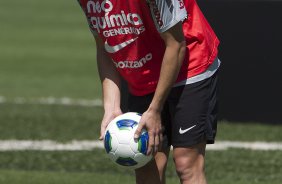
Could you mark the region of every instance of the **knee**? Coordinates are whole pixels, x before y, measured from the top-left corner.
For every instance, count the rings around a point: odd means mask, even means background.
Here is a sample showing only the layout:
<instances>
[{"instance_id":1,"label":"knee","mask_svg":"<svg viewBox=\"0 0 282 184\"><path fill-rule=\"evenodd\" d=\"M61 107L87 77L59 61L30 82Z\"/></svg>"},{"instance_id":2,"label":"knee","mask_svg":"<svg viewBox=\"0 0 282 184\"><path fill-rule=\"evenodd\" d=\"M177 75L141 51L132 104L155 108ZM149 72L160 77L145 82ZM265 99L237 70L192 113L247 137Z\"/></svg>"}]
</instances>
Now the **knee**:
<instances>
[{"instance_id":1,"label":"knee","mask_svg":"<svg viewBox=\"0 0 282 184\"><path fill-rule=\"evenodd\" d=\"M200 178L204 176L204 155L202 154L195 153L191 153L191 151L187 151L184 147L184 150L174 151L174 153L173 157L175 165L176 171L181 181L182 180L190 180L194 178Z\"/></svg>"},{"instance_id":2,"label":"knee","mask_svg":"<svg viewBox=\"0 0 282 184\"><path fill-rule=\"evenodd\" d=\"M178 174L180 180L183 181L198 181L199 179L204 177L204 163L202 159L192 160L188 158L174 158L175 165L177 174Z\"/></svg>"}]
</instances>

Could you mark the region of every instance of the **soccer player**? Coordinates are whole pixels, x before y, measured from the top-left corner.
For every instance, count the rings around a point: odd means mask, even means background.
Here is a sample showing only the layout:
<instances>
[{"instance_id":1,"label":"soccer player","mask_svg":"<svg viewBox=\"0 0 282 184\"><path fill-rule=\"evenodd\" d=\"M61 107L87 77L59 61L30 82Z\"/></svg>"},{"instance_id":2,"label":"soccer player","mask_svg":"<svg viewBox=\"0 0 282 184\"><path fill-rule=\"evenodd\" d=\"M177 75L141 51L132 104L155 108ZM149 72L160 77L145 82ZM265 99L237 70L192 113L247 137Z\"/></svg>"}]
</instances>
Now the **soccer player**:
<instances>
[{"instance_id":1,"label":"soccer player","mask_svg":"<svg viewBox=\"0 0 282 184\"><path fill-rule=\"evenodd\" d=\"M96 41L98 69L102 85L103 95L104 114L101 124L101 132L100 139L103 139L105 129L108 123L116 116L122 114L120 106L121 89L120 84L122 78L128 83L129 92L128 111L143 113L135 137L139 136L142 128L147 128L149 135L148 154L155 154L154 159L150 163L143 167L135 170L136 178L136 183L153 184L165 183L165 173L167 161L170 151L170 146L173 146L173 157L177 174L182 184L207 184L204 169L204 161L206 144L213 143L216 135L217 115L217 73L220 63L217 57L219 40L215 34L194 0L78 0L87 18L91 30Z\"/></svg>"}]
</instances>

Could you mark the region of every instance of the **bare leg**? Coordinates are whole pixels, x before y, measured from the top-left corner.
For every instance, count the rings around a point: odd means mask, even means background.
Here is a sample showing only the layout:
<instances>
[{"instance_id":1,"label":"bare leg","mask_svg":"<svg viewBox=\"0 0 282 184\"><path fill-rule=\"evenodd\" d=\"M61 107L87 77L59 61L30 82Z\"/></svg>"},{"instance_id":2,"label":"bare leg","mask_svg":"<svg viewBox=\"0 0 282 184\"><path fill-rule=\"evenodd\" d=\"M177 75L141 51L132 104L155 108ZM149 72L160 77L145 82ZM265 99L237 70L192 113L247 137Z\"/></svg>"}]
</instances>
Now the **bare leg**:
<instances>
[{"instance_id":1,"label":"bare leg","mask_svg":"<svg viewBox=\"0 0 282 184\"><path fill-rule=\"evenodd\" d=\"M157 153L155 157L152 161L143 167L135 170L136 179L136 183L139 184L165 184L165 174L167 163L168 158L170 149L168 147L167 149Z\"/></svg>"},{"instance_id":2,"label":"bare leg","mask_svg":"<svg viewBox=\"0 0 282 184\"><path fill-rule=\"evenodd\" d=\"M205 154L206 143L201 143L194 146L187 148L174 148L173 152L173 156L176 168L177 173L181 182L181 184L207 184L207 182L205 176L204 166Z\"/></svg>"}]
</instances>

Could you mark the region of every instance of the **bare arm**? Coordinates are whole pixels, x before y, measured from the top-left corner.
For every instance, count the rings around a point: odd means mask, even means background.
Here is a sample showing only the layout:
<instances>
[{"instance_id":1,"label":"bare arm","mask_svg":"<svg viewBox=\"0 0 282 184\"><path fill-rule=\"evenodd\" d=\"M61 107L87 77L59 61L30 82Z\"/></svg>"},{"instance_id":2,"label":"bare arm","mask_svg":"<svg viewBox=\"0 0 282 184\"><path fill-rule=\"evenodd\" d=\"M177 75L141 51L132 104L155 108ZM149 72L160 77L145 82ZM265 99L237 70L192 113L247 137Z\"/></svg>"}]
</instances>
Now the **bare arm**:
<instances>
[{"instance_id":1,"label":"bare arm","mask_svg":"<svg viewBox=\"0 0 282 184\"><path fill-rule=\"evenodd\" d=\"M165 101L169 93L171 88L175 82L178 76L181 65L185 55L186 47L182 30L182 25L180 21L179 23L167 31L161 34L162 37L165 42L166 46L166 50L164 56L161 68L160 76L155 94L150 106L149 109L160 111L162 110Z\"/></svg>"},{"instance_id":2,"label":"bare arm","mask_svg":"<svg viewBox=\"0 0 282 184\"><path fill-rule=\"evenodd\" d=\"M180 22L174 26L167 31L161 34L161 36L166 44L166 48L161 67L160 75L157 87L152 101L148 109L142 116L140 123L140 125L137 130L135 137L139 137L142 128L146 127L148 131L149 135L149 146L147 154L150 154L157 151L159 145L162 140L161 123L161 112L163 108L164 103L169 93L171 88L175 82L179 73L180 68L185 55L186 47L185 41L182 30L182 23Z\"/></svg>"},{"instance_id":3,"label":"bare arm","mask_svg":"<svg viewBox=\"0 0 282 184\"><path fill-rule=\"evenodd\" d=\"M104 115L101 124L100 136L99 139L102 140L104 136L104 134L106 127L112 119L121 114L122 114L120 107L120 76L117 71L113 63L106 52L104 48L102 40L99 37L95 36L97 51L97 61L99 74L102 85L103 93L103 97Z\"/></svg>"}]
</instances>

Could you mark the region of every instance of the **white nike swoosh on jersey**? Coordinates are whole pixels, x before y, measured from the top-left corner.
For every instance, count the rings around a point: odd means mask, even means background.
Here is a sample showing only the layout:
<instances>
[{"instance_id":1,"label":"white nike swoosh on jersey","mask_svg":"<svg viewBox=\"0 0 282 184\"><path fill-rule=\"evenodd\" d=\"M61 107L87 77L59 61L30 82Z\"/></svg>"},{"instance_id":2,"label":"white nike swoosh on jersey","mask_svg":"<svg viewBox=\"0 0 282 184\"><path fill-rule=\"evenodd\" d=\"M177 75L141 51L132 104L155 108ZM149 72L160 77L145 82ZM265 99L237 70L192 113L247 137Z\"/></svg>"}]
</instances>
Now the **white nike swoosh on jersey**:
<instances>
[{"instance_id":1,"label":"white nike swoosh on jersey","mask_svg":"<svg viewBox=\"0 0 282 184\"><path fill-rule=\"evenodd\" d=\"M105 44L105 50L109 53L113 53L117 52L122 49L124 48L133 42L137 39L139 38L137 37L136 37L121 43L114 46L110 46L107 41L106 39Z\"/></svg>"},{"instance_id":2,"label":"white nike swoosh on jersey","mask_svg":"<svg viewBox=\"0 0 282 184\"><path fill-rule=\"evenodd\" d=\"M182 130L182 128L180 126L179 133L182 134L183 134L187 132L196 126L197 125L194 125L186 129Z\"/></svg>"}]
</instances>

